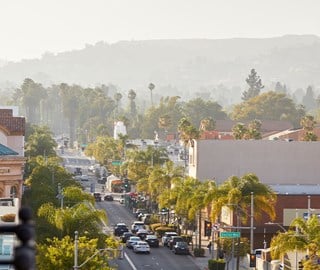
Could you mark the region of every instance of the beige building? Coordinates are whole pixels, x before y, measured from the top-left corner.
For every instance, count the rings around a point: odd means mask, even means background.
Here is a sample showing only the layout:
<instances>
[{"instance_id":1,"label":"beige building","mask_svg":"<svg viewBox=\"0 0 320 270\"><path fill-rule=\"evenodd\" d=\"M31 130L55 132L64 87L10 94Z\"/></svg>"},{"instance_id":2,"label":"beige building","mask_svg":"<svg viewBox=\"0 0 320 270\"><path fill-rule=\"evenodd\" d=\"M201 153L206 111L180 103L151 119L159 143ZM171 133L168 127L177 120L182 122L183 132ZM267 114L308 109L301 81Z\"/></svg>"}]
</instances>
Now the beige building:
<instances>
[{"instance_id":1,"label":"beige building","mask_svg":"<svg viewBox=\"0 0 320 270\"><path fill-rule=\"evenodd\" d=\"M13 109L0 109L0 198L12 198L12 197L21 199L22 195L23 177L25 160L24 155L24 145L25 123L25 118L21 117L13 116Z\"/></svg>"},{"instance_id":2,"label":"beige building","mask_svg":"<svg viewBox=\"0 0 320 270\"><path fill-rule=\"evenodd\" d=\"M320 142L285 141L275 140L230 140L226 141L220 140L197 140L189 150L189 175L201 180L214 179L217 183L221 183L231 176L236 176L240 177L248 173L252 173L256 174L262 183L272 185L316 185L320 184L320 168L319 164L320 156Z\"/></svg>"}]
</instances>

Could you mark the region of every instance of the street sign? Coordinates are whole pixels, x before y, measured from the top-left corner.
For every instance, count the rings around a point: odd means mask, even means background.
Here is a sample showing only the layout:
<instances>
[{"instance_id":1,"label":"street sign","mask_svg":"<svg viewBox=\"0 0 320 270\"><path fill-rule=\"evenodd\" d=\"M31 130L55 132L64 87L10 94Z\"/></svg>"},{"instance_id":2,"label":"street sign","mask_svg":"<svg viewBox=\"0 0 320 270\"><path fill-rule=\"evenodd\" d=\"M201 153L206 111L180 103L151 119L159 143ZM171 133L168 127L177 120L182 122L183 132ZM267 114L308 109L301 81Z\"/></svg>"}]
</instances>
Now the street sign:
<instances>
[{"instance_id":1,"label":"street sign","mask_svg":"<svg viewBox=\"0 0 320 270\"><path fill-rule=\"evenodd\" d=\"M220 232L220 238L240 238L240 232Z\"/></svg>"},{"instance_id":2,"label":"street sign","mask_svg":"<svg viewBox=\"0 0 320 270\"><path fill-rule=\"evenodd\" d=\"M114 162L113 160L111 164L114 166L118 166L122 165L122 161L120 160L114 160Z\"/></svg>"}]
</instances>

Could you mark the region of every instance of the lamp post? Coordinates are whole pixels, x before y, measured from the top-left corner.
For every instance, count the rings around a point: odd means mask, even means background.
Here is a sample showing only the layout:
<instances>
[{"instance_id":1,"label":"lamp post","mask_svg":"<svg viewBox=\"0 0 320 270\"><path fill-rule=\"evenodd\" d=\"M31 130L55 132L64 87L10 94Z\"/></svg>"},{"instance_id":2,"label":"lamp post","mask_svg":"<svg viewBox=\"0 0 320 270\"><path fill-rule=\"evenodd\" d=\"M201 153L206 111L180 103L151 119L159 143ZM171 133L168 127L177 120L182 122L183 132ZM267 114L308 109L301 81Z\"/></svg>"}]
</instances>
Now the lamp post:
<instances>
[{"instance_id":1,"label":"lamp post","mask_svg":"<svg viewBox=\"0 0 320 270\"><path fill-rule=\"evenodd\" d=\"M287 232L286 228L282 225L280 223L268 222L264 224L267 225L275 225L279 227L285 232Z\"/></svg>"}]
</instances>

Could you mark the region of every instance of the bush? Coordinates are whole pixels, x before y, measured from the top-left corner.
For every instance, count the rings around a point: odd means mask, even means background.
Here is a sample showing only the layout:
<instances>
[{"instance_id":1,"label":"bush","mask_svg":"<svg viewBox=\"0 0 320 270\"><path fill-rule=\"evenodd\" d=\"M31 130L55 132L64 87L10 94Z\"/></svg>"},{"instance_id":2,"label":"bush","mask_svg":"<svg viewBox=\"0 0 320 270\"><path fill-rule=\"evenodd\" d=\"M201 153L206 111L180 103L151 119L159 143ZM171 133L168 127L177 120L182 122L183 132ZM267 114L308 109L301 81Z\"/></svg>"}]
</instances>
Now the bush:
<instances>
[{"instance_id":1,"label":"bush","mask_svg":"<svg viewBox=\"0 0 320 270\"><path fill-rule=\"evenodd\" d=\"M208 262L208 269L211 270L224 270L225 268L226 263L223 259L219 259L215 260L214 259L210 259Z\"/></svg>"},{"instance_id":2,"label":"bush","mask_svg":"<svg viewBox=\"0 0 320 270\"><path fill-rule=\"evenodd\" d=\"M203 257L205 253L205 252L204 248L194 248L193 252L195 257Z\"/></svg>"}]
</instances>

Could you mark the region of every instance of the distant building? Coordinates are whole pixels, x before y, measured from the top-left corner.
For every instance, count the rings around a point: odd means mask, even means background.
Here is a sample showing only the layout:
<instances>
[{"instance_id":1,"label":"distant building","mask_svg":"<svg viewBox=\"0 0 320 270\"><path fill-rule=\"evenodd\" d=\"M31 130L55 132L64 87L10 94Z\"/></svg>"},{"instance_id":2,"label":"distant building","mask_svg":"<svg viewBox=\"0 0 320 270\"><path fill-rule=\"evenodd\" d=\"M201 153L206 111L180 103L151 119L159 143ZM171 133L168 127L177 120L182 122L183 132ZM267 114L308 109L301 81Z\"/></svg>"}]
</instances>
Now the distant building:
<instances>
[{"instance_id":1,"label":"distant building","mask_svg":"<svg viewBox=\"0 0 320 270\"><path fill-rule=\"evenodd\" d=\"M0 109L0 198L6 198L10 197L15 198L15 197L21 199L22 194L23 178L24 166L25 162L24 153L24 144L25 124L25 120L23 117L19 117L13 116L13 112L12 109Z\"/></svg>"},{"instance_id":2,"label":"distant building","mask_svg":"<svg viewBox=\"0 0 320 270\"><path fill-rule=\"evenodd\" d=\"M114 138L115 140L119 139L119 134L126 135L127 135L126 127L122 121L117 121L119 122L115 122L114 127Z\"/></svg>"},{"instance_id":3,"label":"distant building","mask_svg":"<svg viewBox=\"0 0 320 270\"><path fill-rule=\"evenodd\" d=\"M193 146L189 148L189 175L201 180L214 179L219 183L223 182L229 177L234 175L240 177L245 174L250 173L255 173L263 184L283 184L287 185L294 184L302 184L315 185L319 184L320 166L319 168L320 152L320 142L285 141L277 140L195 140Z\"/></svg>"},{"instance_id":4,"label":"distant building","mask_svg":"<svg viewBox=\"0 0 320 270\"><path fill-rule=\"evenodd\" d=\"M189 175L203 181L207 179L215 180L219 185L232 176L241 177L246 174L251 173L255 174L263 184L270 186L278 196L278 199L275 206L277 216L273 226L266 224L271 220L263 214L261 221L254 221L254 248L260 248L264 246L264 242L269 247L272 234L282 229L277 224L287 228L296 216L306 218L308 212L320 216L320 184L319 180L320 170L319 164L320 156L320 142L309 142L285 140L195 140L191 147L189 147ZM223 214L228 217L229 221L223 220L227 225L238 226L234 214L228 215ZM250 230L246 229L241 232L241 236L250 237ZM211 216L204 208L202 217Z\"/></svg>"}]
</instances>

